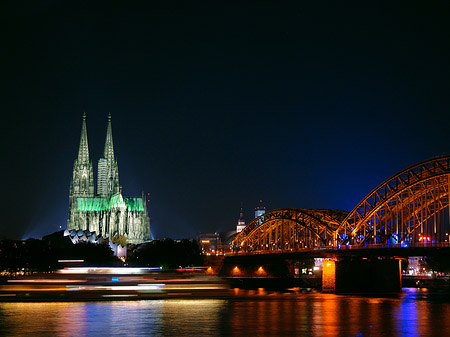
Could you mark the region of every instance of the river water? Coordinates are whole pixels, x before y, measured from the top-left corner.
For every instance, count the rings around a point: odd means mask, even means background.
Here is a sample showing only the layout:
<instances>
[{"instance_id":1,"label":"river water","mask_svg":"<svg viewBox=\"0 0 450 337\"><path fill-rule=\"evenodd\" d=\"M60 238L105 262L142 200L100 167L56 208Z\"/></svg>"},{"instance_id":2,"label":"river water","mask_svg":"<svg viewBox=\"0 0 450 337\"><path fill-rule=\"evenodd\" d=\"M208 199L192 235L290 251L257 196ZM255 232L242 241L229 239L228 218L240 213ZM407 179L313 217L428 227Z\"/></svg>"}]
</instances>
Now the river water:
<instances>
[{"instance_id":1,"label":"river water","mask_svg":"<svg viewBox=\"0 0 450 337\"><path fill-rule=\"evenodd\" d=\"M401 294L379 297L367 296L326 294L319 292L266 292L261 296L262 290L248 291L236 290L232 297L224 299L173 299L130 301L92 302L12 303L0 303L0 336L285 336L289 335L308 336L450 336L450 292L431 292L425 289L404 288Z\"/></svg>"}]
</instances>

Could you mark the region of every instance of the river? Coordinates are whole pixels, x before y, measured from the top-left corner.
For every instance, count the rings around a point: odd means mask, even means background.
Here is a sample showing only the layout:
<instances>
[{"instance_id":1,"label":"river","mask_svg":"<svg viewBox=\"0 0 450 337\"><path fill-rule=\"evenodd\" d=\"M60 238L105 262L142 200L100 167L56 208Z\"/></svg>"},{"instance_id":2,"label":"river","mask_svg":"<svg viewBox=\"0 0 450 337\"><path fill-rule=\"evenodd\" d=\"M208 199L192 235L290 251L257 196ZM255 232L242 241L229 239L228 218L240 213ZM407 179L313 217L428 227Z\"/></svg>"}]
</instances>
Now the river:
<instances>
[{"instance_id":1,"label":"river","mask_svg":"<svg viewBox=\"0 0 450 337\"><path fill-rule=\"evenodd\" d=\"M236 290L233 297L222 299L173 299L126 301L76 302L53 302L49 303L29 302L0 302L0 336L213 336L281 336L286 335L313 336L450 336L450 293L411 288L404 288L402 293L390 296L368 296L327 294L313 291L271 292L260 290Z\"/></svg>"}]
</instances>

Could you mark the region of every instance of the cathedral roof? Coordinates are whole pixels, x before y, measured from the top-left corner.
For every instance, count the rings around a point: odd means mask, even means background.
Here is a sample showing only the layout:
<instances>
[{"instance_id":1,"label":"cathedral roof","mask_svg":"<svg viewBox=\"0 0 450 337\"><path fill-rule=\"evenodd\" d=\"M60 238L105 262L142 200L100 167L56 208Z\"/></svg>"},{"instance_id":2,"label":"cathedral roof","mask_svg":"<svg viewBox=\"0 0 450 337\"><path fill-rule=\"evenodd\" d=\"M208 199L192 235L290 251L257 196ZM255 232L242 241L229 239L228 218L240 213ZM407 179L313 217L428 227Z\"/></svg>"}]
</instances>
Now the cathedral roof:
<instances>
[{"instance_id":1,"label":"cathedral roof","mask_svg":"<svg viewBox=\"0 0 450 337\"><path fill-rule=\"evenodd\" d=\"M144 211L144 206L143 199L138 197L123 197L121 193L117 193L110 198L100 197L81 197L77 198L77 211L104 211L120 207L126 207L130 211Z\"/></svg>"}]
</instances>

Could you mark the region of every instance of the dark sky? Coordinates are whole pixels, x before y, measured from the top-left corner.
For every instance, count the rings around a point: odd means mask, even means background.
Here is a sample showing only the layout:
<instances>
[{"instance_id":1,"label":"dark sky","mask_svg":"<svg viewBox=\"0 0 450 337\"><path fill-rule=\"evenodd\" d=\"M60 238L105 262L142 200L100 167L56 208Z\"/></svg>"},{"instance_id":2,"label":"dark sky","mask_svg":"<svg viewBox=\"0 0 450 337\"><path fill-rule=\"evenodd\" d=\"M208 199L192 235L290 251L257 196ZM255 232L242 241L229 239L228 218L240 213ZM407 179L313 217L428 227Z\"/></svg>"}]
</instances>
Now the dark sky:
<instances>
[{"instance_id":1,"label":"dark sky","mask_svg":"<svg viewBox=\"0 0 450 337\"><path fill-rule=\"evenodd\" d=\"M108 111L112 114L113 137L124 196L140 196L142 191L152 196L149 208L153 237L192 238L199 232L229 231L235 229L241 201L247 222L252 219L254 208L261 198L268 209L288 207L341 209L349 211L377 185L404 168L432 157L450 153L450 13L447 2L379 4L373 6L364 1L300 1L293 5L279 2L245 1L221 5L215 1L202 2L150 1L141 4L132 2L50 1L2 3L1 80L2 148L1 238L40 237L66 225L70 181L79 143L83 110L87 115L88 140L95 171L104 146Z\"/></svg>"}]
</instances>

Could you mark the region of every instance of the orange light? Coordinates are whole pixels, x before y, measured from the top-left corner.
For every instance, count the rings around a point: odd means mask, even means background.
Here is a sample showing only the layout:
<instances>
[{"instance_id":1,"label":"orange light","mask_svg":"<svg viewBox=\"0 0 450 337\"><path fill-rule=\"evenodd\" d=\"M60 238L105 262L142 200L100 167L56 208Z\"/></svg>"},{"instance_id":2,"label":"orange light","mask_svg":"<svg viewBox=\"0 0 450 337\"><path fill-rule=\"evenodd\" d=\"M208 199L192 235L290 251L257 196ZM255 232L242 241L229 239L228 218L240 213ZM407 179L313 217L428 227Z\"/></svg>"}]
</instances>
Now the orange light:
<instances>
[{"instance_id":1,"label":"orange light","mask_svg":"<svg viewBox=\"0 0 450 337\"><path fill-rule=\"evenodd\" d=\"M261 266L257 269L256 274L257 274L261 276L262 275L266 275L266 272L262 266Z\"/></svg>"}]
</instances>

